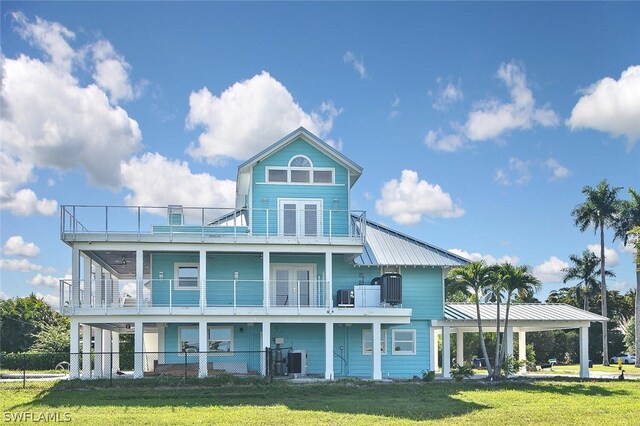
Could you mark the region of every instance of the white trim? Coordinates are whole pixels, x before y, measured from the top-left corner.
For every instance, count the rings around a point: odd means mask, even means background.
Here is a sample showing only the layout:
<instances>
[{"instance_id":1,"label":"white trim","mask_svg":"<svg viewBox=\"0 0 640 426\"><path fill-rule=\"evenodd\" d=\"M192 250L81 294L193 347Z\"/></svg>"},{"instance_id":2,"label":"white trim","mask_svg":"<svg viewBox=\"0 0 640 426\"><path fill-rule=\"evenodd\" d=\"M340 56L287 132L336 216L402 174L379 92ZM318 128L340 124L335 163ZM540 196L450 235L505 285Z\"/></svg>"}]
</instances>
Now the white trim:
<instances>
[{"instance_id":1,"label":"white trim","mask_svg":"<svg viewBox=\"0 0 640 426\"><path fill-rule=\"evenodd\" d=\"M177 352L182 353L182 339L181 335L183 329L191 329L196 331L196 335L198 339L196 343L196 351L192 352L187 352L187 355L196 355L199 351L199 325L179 325L177 335L178 342L177 343Z\"/></svg>"},{"instance_id":2,"label":"white trim","mask_svg":"<svg viewBox=\"0 0 640 426\"><path fill-rule=\"evenodd\" d=\"M401 267L398 265L384 265L380 267L381 276L382 274L388 273L401 274ZM385 271L386 268L395 268L395 271Z\"/></svg>"},{"instance_id":3,"label":"white trim","mask_svg":"<svg viewBox=\"0 0 640 426\"><path fill-rule=\"evenodd\" d=\"M417 340L416 339L416 329L409 329L399 328L392 330L392 355L416 355ZM406 351L396 350L396 332L408 332L412 333L413 351ZM400 340L400 342L410 342L405 340Z\"/></svg>"},{"instance_id":4,"label":"white trim","mask_svg":"<svg viewBox=\"0 0 640 426\"><path fill-rule=\"evenodd\" d=\"M179 325L177 334L178 342L178 350L176 351L182 353L182 338L181 334L183 329L191 329L196 331L198 340L196 343L197 351L195 352L187 352L187 356L195 355L200 352L200 344L199 325ZM207 347L209 350L211 341L210 331L213 329L226 329L230 331L230 337L229 352L234 352L234 340L235 328L233 324L229 325L221 325L223 326L209 325L207 327ZM224 351L219 352L213 351L208 350L207 352L214 353L218 355L232 355Z\"/></svg>"},{"instance_id":5,"label":"white trim","mask_svg":"<svg viewBox=\"0 0 640 426\"><path fill-rule=\"evenodd\" d=\"M368 351L365 349L365 333L368 332L371 336L371 341L373 346L373 332L371 328L362 328L362 355L367 356L371 356L373 352L372 350ZM382 346L381 355L387 355L387 329L381 329L381 342Z\"/></svg>"},{"instance_id":6,"label":"white trim","mask_svg":"<svg viewBox=\"0 0 640 426\"><path fill-rule=\"evenodd\" d=\"M313 163L311 159L307 156L303 154L295 154L289 159L288 163L288 167L292 168L296 167L301 168L313 169ZM292 161L296 158L299 158L297 157L301 157L307 160L309 164L309 166L291 166Z\"/></svg>"},{"instance_id":7,"label":"white trim","mask_svg":"<svg viewBox=\"0 0 640 426\"><path fill-rule=\"evenodd\" d=\"M234 339L235 329L234 325L226 325L222 326L208 326L207 333L207 342L208 352L211 352L222 355L230 355L234 350ZM229 351L211 351L211 333L210 335L211 330L229 330L230 335L229 344Z\"/></svg>"},{"instance_id":8,"label":"white trim","mask_svg":"<svg viewBox=\"0 0 640 426\"><path fill-rule=\"evenodd\" d=\"M324 236L324 204L324 200L311 198L307 199L303 198L277 198L278 228L278 236L309 238ZM295 212L296 216L296 233L291 235L284 235L284 204L295 204L296 206ZM305 215L304 206L306 204L315 204L317 208L316 224L317 226L315 235L306 235L305 228L306 221L303 224L303 220L306 220Z\"/></svg>"},{"instance_id":9,"label":"white trim","mask_svg":"<svg viewBox=\"0 0 640 426\"><path fill-rule=\"evenodd\" d=\"M200 274L199 262L174 262L174 270L173 289L181 291L199 291L200 287ZM188 268L194 268L198 271L198 275L196 279L196 286L182 287L179 284L179 273L178 275L179 268L183 267Z\"/></svg>"},{"instance_id":10,"label":"white trim","mask_svg":"<svg viewBox=\"0 0 640 426\"><path fill-rule=\"evenodd\" d=\"M270 302L270 306L275 307L280 307L285 305L277 305L276 302L277 292L276 277L275 272L279 269L286 269L290 272L305 271L309 271L309 302L308 306L317 306L319 301L315 300L315 297L317 293L316 264L282 263L272 263L270 266L270 283L271 283L269 292ZM288 300L286 307L296 307L297 303L295 291L295 286L292 281L289 273Z\"/></svg>"},{"instance_id":11,"label":"white trim","mask_svg":"<svg viewBox=\"0 0 640 426\"><path fill-rule=\"evenodd\" d=\"M309 185L335 185L336 173L335 168L331 167L314 167L312 161L307 156L299 154L295 154L289 161L287 166L265 166L264 184ZM291 176L292 171L309 171L309 180L306 182L293 182ZM331 182L315 182L314 175L314 171L327 171L331 173ZM286 181L278 181L272 182L269 178L269 172L272 170L280 170L286 172ZM289 165L295 157L303 157L307 159L312 166L307 167L298 167ZM260 182L256 182L258 185Z\"/></svg>"}]
</instances>

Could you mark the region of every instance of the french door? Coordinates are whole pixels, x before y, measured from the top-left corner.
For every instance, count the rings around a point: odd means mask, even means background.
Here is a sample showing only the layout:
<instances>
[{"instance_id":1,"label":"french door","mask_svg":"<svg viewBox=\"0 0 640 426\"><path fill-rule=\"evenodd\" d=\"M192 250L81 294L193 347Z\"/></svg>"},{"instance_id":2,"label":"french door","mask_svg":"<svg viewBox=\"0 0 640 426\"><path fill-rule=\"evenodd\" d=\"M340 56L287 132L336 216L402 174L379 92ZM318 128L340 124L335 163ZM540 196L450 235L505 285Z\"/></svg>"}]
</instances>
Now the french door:
<instances>
[{"instance_id":1,"label":"french door","mask_svg":"<svg viewBox=\"0 0 640 426\"><path fill-rule=\"evenodd\" d=\"M271 273L271 306L288 306L292 307L303 306L315 306L317 302L316 291L316 283L314 279L315 273L315 265L273 265Z\"/></svg>"},{"instance_id":2,"label":"french door","mask_svg":"<svg viewBox=\"0 0 640 426\"><path fill-rule=\"evenodd\" d=\"M278 223L279 235L284 236L299 236L314 237L322 234L322 200L312 199L278 199Z\"/></svg>"}]
</instances>

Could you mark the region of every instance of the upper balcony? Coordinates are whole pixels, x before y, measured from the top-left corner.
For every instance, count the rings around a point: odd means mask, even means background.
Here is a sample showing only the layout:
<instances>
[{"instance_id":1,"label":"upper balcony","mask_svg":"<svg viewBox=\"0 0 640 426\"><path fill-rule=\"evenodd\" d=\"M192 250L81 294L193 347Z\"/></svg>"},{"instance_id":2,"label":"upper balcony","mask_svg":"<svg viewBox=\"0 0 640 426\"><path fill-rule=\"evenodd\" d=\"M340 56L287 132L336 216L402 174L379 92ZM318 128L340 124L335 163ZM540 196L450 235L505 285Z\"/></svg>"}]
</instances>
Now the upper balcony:
<instances>
[{"instance_id":1,"label":"upper balcony","mask_svg":"<svg viewBox=\"0 0 640 426\"><path fill-rule=\"evenodd\" d=\"M282 209L251 209L209 208L174 206L165 207L125 206L63 205L60 212L60 235L63 242L101 242L105 241L126 242L188 242L298 244L323 244L360 246L364 244L366 215L365 211L331 210L322 210L318 204L301 202L282 205Z\"/></svg>"}]
</instances>

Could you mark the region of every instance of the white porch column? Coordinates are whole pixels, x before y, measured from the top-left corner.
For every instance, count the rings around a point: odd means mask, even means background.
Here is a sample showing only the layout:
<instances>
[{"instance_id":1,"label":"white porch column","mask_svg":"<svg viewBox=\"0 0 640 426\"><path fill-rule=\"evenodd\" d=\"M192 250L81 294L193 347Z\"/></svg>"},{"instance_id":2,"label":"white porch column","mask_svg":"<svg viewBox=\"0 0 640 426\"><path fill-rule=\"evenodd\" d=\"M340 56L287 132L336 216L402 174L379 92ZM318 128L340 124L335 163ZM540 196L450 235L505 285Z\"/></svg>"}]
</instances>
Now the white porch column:
<instances>
[{"instance_id":1,"label":"white porch column","mask_svg":"<svg viewBox=\"0 0 640 426\"><path fill-rule=\"evenodd\" d=\"M141 378L144 376L143 353L143 336L144 330L142 321L136 321L134 327L134 378Z\"/></svg>"},{"instance_id":2,"label":"white porch column","mask_svg":"<svg viewBox=\"0 0 640 426\"><path fill-rule=\"evenodd\" d=\"M158 329L158 364L165 364L165 335L166 323L158 323L157 327Z\"/></svg>"},{"instance_id":3,"label":"white porch column","mask_svg":"<svg viewBox=\"0 0 640 426\"><path fill-rule=\"evenodd\" d=\"M91 288L92 266L92 260L87 256L83 256L83 283L82 287L83 291L81 303L83 307L91 307Z\"/></svg>"},{"instance_id":4,"label":"white porch column","mask_svg":"<svg viewBox=\"0 0 640 426\"><path fill-rule=\"evenodd\" d=\"M333 354L334 336L334 324L329 322L325 323L325 380L334 380L334 358Z\"/></svg>"},{"instance_id":5,"label":"white porch column","mask_svg":"<svg viewBox=\"0 0 640 426\"><path fill-rule=\"evenodd\" d=\"M70 378L75 379L79 378L79 369L80 365L79 352L80 346L79 325L79 321L71 319L70 328Z\"/></svg>"},{"instance_id":6,"label":"white porch column","mask_svg":"<svg viewBox=\"0 0 640 426\"><path fill-rule=\"evenodd\" d=\"M433 361L434 369L433 369L436 373L439 368L438 353L439 352L438 347L438 341L439 337L441 334L441 330L440 330L436 328L434 331L434 357Z\"/></svg>"},{"instance_id":7,"label":"white porch column","mask_svg":"<svg viewBox=\"0 0 640 426\"><path fill-rule=\"evenodd\" d=\"M103 375L107 378L111 377L112 372L111 359L112 344L111 339L111 331L106 329L102 331L102 346L104 354L103 359Z\"/></svg>"},{"instance_id":8,"label":"white porch column","mask_svg":"<svg viewBox=\"0 0 640 426\"><path fill-rule=\"evenodd\" d=\"M82 326L82 376L81 374L82 379L91 379L91 332L92 334L91 326L84 324Z\"/></svg>"},{"instance_id":9,"label":"white porch column","mask_svg":"<svg viewBox=\"0 0 640 426\"><path fill-rule=\"evenodd\" d=\"M97 264L95 266L95 285L94 283L95 294L94 307L98 307L102 306L102 303L104 291L103 290L105 285L103 279L103 267Z\"/></svg>"},{"instance_id":10,"label":"white porch column","mask_svg":"<svg viewBox=\"0 0 640 426\"><path fill-rule=\"evenodd\" d=\"M198 376L201 378L208 376L207 359L208 353L208 338L207 321L202 319L199 323L199 363Z\"/></svg>"},{"instance_id":11,"label":"white porch column","mask_svg":"<svg viewBox=\"0 0 640 426\"><path fill-rule=\"evenodd\" d=\"M373 322L372 325L372 380L382 380L381 357L380 345L381 337L381 322Z\"/></svg>"},{"instance_id":12,"label":"white porch column","mask_svg":"<svg viewBox=\"0 0 640 426\"><path fill-rule=\"evenodd\" d=\"M200 306L203 311L207 306L206 298L207 292L206 294L207 276L207 263L206 250L200 250L199 255L199 266L200 288Z\"/></svg>"},{"instance_id":13,"label":"white porch column","mask_svg":"<svg viewBox=\"0 0 640 426\"><path fill-rule=\"evenodd\" d=\"M71 304L69 304L75 308L80 306L80 252L78 248L74 247L72 250L72 264L71 266L72 270L72 274Z\"/></svg>"},{"instance_id":14,"label":"white porch column","mask_svg":"<svg viewBox=\"0 0 640 426\"><path fill-rule=\"evenodd\" d=\"M332 252L325 252L325 271L326 277L325 275L326 284L325 282L326 290L326 300L325 305L329 308L333 308L333 292L332 287L333 267L332 263L333 257Z\"/></svg>"},{"instance_id":15,"label":"white porch column","mask_svg":"<svg viewBox=\"0 0 640 426\"><path fill-rule=\"evenodd\" d=\"M506 350L505 355L508 356L513 356L514 351L513 338L513 327L508 327L505 332L505 346Z\"/></svg>"},{"instance_id":16,"label":"white porch column","mask_svg":"<svg viewBox=\"0 0 640 426\"><path fill-rule=\"evenodd\" d=\"M579 349L580 359L580 378L589 378L588 357L588 348L589 334L588 336L589 326L584 326L579 328L579 339L580 345Z\"/></svg>"},{"instance_id":17,"label":"white porch column","mask_svg":"<svg viewBox=\"0 0 640 426\"><path fill-rule=\"evenodd\" d=\"M112 349L113 353L112 364L112 370L114 373L120 370L120 356L119 351L120 341L119 337L120 333L116 332L111 332L112 340Z\"/></svg>"},{"instance_id":18,"label":"white porch column","mask_svg":"<svg viewBox=\"0 0 640 426\"><path fill-rule=\"evenodd\" d=\"M263 253L263 305L266 309L268 313L269 301L269 291L270 269L270 253L268 250L264 250ZM267 340L268 345L263 345L263 351L266 346L270 346L270 340ZM264 326L263 331L264 333Z\"/></svg>"},{"instance_id":19,"label":"white porch column","mask_svg":"<svg viewBox=\"0 0 640 426\"><path fill-rule=\"evenodd\" d=\"M271 347L271 335L270 331L271 327L271 322L263 322L262 325L261 346L261 350L263 351ZM261 374L265 377L267 374L267 370L268 366L266 364L266 358L264 355L261 360Z\"/></svg>"},{"instance_id":20,"label":"white porch column","mask_svg":"<svg viewBox=\"0 0 640 426\"><path fill-rule=\"evenodd\" d=\"M518 332L519 344L519 352L518 357L519 361L523 362L523 364L519 371L522 373L526 373L526 332L525 332L521 330Z\"/></svg>"},{"instance_id":21,"label":"white porch column","mask_svg":"<svg viewBox=\"0 0 640 426\"><path fill-rule=\"evenodd\" d=\"M143 289L144 271L143 264L144 266L143 251L141 248L136 251L136 301L139 312L143 302Z\"/></svg>"},{"instance_id":22,"label":"white porch column","mask_svg":"<svg viewBox=\"0 0 640 426\"><path fill-rule=\"evenodd\" d=\"M461 367L464 363L464 334L462 330L458 329L456 332L456 363Z\"/></svg>"},{"instance_id":23,"label":"white porch column","mask_svg":"<svg viewBox=\"0 0 640 426\"><path fill-rule=\"evenodd\" d=\"M99 378L103 377L103 362L102 329L94 327L92 329L94 341L94 369L93 378Z\"/></svg>"},{"instance_id":24,"label":"white porch column","mask_svg":"<svg viewBox=\"0 0 640 426\"><path fill-rule=\"evenodd\" d=\"M442 353L443 369L442 367L443 374L443 378L450 378L451 353L450 350L450 326L442 326L442 332L443 346Z\"/></svg>"},{"instance_id":25,"label":"white porch column","mask_svg":"<svg viewBox=\"0 0 640 426\"><path fill-rule=\"evenodd\" d=\"M434 326L430 326L429 331L429 338L430 342L429 351L429 371L437 371L437 338L436 329Z\"/></svg>"}]
</instances>

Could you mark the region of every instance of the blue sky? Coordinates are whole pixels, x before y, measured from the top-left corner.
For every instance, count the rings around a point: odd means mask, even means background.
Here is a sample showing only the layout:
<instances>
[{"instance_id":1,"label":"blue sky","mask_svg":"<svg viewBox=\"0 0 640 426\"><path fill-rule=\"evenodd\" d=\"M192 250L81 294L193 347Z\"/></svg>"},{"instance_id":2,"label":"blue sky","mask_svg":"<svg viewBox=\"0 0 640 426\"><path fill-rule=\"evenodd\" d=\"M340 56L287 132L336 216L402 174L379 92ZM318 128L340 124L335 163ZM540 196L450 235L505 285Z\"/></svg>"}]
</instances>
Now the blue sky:
<instances>
[{"instance_id":1,"label":"blue sky","mask_svg":"<svg viewBox=\"0 0 640 426\"><path fill-rule=\"evenodd\" d=\"M571 255L599 242L592 232L579 233L569 212L582 200L581 188L606 178L614 186L640 189L640 42L640 3L187 3L1 2L2 92L0 131L2 263L0 297L9 297L36 292L55 303L58 279L69 274L70 249L59 240L59 206L67 204L232 206L237 164L302 124L365 168L352 193L353 208L366 210L368 217L440 247L471 257L530 265L545 284L541 297L556 287ZM607 232L608 263L618 276L608 287L624 291L635 285L632 254Z\"/></svg>"}]
</instances>

